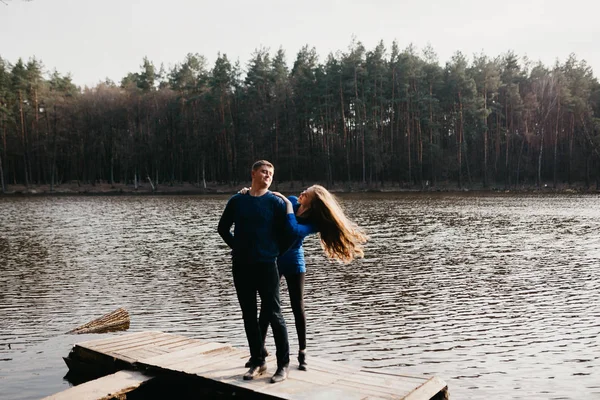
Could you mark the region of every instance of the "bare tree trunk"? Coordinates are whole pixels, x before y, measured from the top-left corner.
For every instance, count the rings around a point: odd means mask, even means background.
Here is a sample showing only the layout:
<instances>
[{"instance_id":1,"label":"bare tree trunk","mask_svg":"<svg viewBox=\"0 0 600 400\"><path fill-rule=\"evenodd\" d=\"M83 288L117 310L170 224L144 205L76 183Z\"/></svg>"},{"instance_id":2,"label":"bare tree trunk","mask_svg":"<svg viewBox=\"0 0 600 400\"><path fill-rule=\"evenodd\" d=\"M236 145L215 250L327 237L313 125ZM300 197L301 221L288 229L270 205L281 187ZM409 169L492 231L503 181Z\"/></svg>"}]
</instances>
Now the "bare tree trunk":
<instances>
[{"instance_id":1,"label":"bare tree trunk","mask_svg":"<svg viewBox=\"0 0 600 400\"><path fill-rule=\"evenodd\" d=\"M592 156L590 155L589 154L586 158L585 167L585 183L586 189L589 189L590 185L590 164L592 160Z\"/></svg>"},{"instance_id":2,"label":"bare tree trunk","mask_svg":"<svg viewBox=\"0 0 600 400\"><path fill-rule=\"evenodd\" d=\"M57 118L56 105L54 105L53 126L53 141L52 148L53 146L52 152L51 171L51 175L50 179L51 183L50 190L52 193L54 190L55 180L56 158L57 148L56 150L57 144Z\"/></svg>"},{"instance_id":3,"label":"bare tree trunk","mask_svg":"<svg viewBox=\"0 0 600 400\"><path fill-rule=\"evenodd\" d=\"M275 119L275 144L274 142L275 148L275 165L279 165L279 116L276 108L275 114L276 112Z\"/></svg>"},{"instance_id":4,"label":"bare tree trunk","mask_svg":"<svg viewBox=\"0 0 600 400\"><path fill-rule=\"evenodd\" d=\"M206 171L205 164L206 166L205 158L203 155L202 160L202 177L203 189L207 190L205 189L207 188L206 181Z\"/></svg>"},{"instance_id":5,"label":"bare tree trunk","mask_svg":"<svg viewBox=\"0 0 600 400\"><path fill-rule=\"evenodd\" d=\"M392 114L390 118L390 154L393 154L393 146L394 140L393 142L394 134L394 121L395 117L394 113L395 93L395 67L393 67L392 74L392 94L391 105L390 109L392 110Z\"/></svg>"},{"instance_id":6,"label":"bare tree trunk","mask_svg":"<svg viewBox=\"0 0 600 400\"><path fill-rule=\"evenodd\" d=\"M483 177L483 184L484 188L487 188L489 184L488 177L488 134L487 111L487 91L484 83L483 93L484 95L484 117L482 118L482 122L484 133L484 154Z\"/></svg>"},{"instance_id":7,"label":"bare tree trunk","mask_svg":"<svg viewBox=\"0 0 600 400\"><path fill-rule=\"evenodd\" d=\"M569 147L568 168L568 182L570 186L572 183L572 172L573 152L574 130L574 115L575 114L571 113L570 129L569 138Z\"/></svg>"},{"instance_id":8,"label":"bare tree trunk","mask_svg":"<svg viewBox=\"0 0 600 400\"><path fill-rule=\"evenodd\" d=\"M557 111L555 128L554 141L554 146L553 153L554 151L553 170L553 188L556 189L557 187L557 179L558 181L557 175L558 153L558 140L559 130L560 108L560 96L558 96L557 103Z\"/></svg>"},{"instance_id":9,"label":"bare tree trunk","mask_svg":"<svg viewBox=\"0 0 600 400\"><path fill-rule=\"evenodd\" d=\"M362 158L362 179L364 185L366 182L366 166L365 145L365 128L364 125L361 129L361 138Z\"/></svg>"},{"instance_id":10,"label":"bare tree trunk","mask_svg":"<svg viewBox=\"0 0 600 400\"><path fill-rule=\"evenodd\" d=\"M406 92L407 103L406 114L406 122L407 144L408 168L408 178L409 184L412 184L412 171L411 148L411 138L410 115L410 104L409 91L407 87Z\"/></svg>"},{"instance_id":11,"label":"bare tree trunk","mask_svg":"<svg viewBox=\"0 0 600 400\"><path fill-rule=\"evenodd\" d=\"M541 131L541 135L540 148L538 158L537 180L537 185L539 189L541 186L541 170L543 153L544 143L544 128L542 125Z\"/></svg>"},{"instance_id":12,"label":"bare tree trunk","mask_svg":"<svg viewBox=\"0 0 600 400\"><path fill-rule=\"evenodd\" d=\"M34 90L34 97L35 119L35 129L33 129L34 139L34 147L38 147L40 139L39 136L39 106L37 90ZM40 177L42 176L41 165L41 159L39 156L39 151L37 151L36 164L35 162L37 173L37 177L36 181L39 185L40 181ZM32 170L30 164L30 171Z\"/></svg>"},{"instance_id":13,"label":"bare tree trunk","mask_svg":"<svg viewBox=\"0 0 600 400\"><path fill-rule=\"evenodd\" d=\"M234 121L233 114L231 110L231 101L228 101L227 104L230 117L232 122L230 131L231 141L231 164L230 168L231 170L232 178L236 183L238 179L237 174L237 156L236 137L236 133Z\"/></svg>"},{"instance_id":14,"label":"bare tree trunk","mask_svg":"<svg viewBox=\"0 0 600 400\"><path fill-rule=\"evenodd\" d=\"M524 150L525 139L523 136L521 143L517 164L516 178L516 182L515 185L517 186L519 185L520 173L520 167L523 150Z\"/></svg>"},{"instance_id":15,"label":"bare tree trunk","mask_svg":"<svg viewBox=\"0 0 600 400\"><path fill-rule=\"evenodd\" d=\"M417 121L416 125L417 135L417 140L418 146L417 150L418 164L418 175L419 175L418 179L422 189L424 188L423 171L423 140L421 127L420 120L420 113L417 113Z\"/></svg>"},{"instance_id":16,"label":"bare tree trunk","mask_svg":"<svg viewBox=\"0 0 600 400\"><path fill-rule=\"evenodd\" d=\"M525 141L528 136L528 123L526 118L524 122L525 124L525 134L522 140L521 146L517 163L516 181L516 185L518 186L520 181L520 167L522 155L524 148Z\"/></svg>"},{"instance_id":17,"label":"bare tree trunk","mask_svg":"<svg viewBox=\"0 0 600 400\"><path fill-rule=\"evenodd\" d=\"M196 183L195 185L198 189L200 186L200 162L201 161L197 160L195 167Z\"/></svg>"},{"instance_id":18,"label":"bare tree trunk","mask_svg":"<svg viewBox=\"0 0 600 400\"><path fill-rule=\"evenodd\" d=\"M496 132L495 149L494 170L494 176L497 183L498 177L498 162L500 154L500 113L496 111Z\"/></svg>"},{"instance_id":19,"label":"bare tree trunk","mask_svg":"<svg viewBox=\"0 0 600 400\"><path fill-rule=\"evenodd\" d=\"M429 89L429 93L430 97L429 104L429 138L430 142L429 146L430 150L430 173L431 185L435 185L434 158L434 154L433 131L433 113L432 102L433 100L432 85L430 82Z\"/></svg>"},{"instance_id":20,"label":"bare tree trunk","mask_svg":"<svg viewBox=\"0 0 600 400\"><path fill-rule=\"evenodd\" d=\"M3 121L2 127L3 139L3 150L4 160L7 160L6 154L7 154L6 130L6 123ZM6 192L6 188L4 180L4 172L2 168L3 166L1 160L0 163L0 177L2 180L1 185L2 183L2 190L4 194Z\"/></svg>"},{"instance_id":21,"label":"bare tree trunk","mask_svg":"<svg viewBox=\"0 0 600 400\"><path fill-rule=\"evenodd\" d=\"M154 192L156 191L155 186L153 182L152 181L152 180L149 175L147 175L147 179L149 182L153 193Z\"/></svg>"},{"instance_id":22,"label":"bare tree trunk","mask_svg":"<svg viewBox=\"0 0 600 400\"><path fill-rule=\"evenodd\" d=\"M511 133L512 127L513 129L512 122L512 117L513 111L511 108L511 116L509 121L508 108L508 103L506 106L506 128L507 126L506 133L506 137L505 160L505 175L506 173L505 182L505 188L510 188L511 182L510 176L511 177L509 165L510 143Z\"/></svg>"},{"instance_id":23,"label":"bare tree trunk","mask_svg":"<svg viewBox=\"0 0 600 400\"><path fill-rule=\"evenodd\" d=\"M22 108L23 101L22 97L22 93L19 89L18 93L19 97L19 110L20 114L21 132L21 136L23 148L23 156L24 168L25 182L27 189L29 186L28 160L27 153L27 143L25 130L24 117L23 106Z\"/></svg>"},{"instance_id":24,"label":"bare tree trunk","mask_svg":"<svg viewBox=\"0 0 600 400\"><path fill-rule=\"evenodd\" d=\"M0 155L0 183L2 191L2 193L6 193L5 183L4 179L4 175L2 162L2 158Z\"/></svg>"},{"instance_id":25,"label":"bare tree trunk","mask_svg":"<svg viewBox=\"0 0 600 400\"><path fill-rule=\"evenodd\" d=\"M111 154L110 161L110 176L111 188L114 188L114 156L115 155Z\"/></svg>"},{"instance_id":26,"label":"bare tree trunk","mask_svg":"<svg viewBox=\"0 0 600 400\"><path fill-rule=\"evenodd\" d=\"M458 186L461 190L463 185L462 180L462 153L463 131L463 109L461 93L462 92L458 91L459 107L459 116L458 139L457 137L458 143L457 155L458 167Z\"/></svg>"},{"instance_id":27,"label":"bare tree trunk","mask_svg":"<svg viewBox=\"0 0 600 400\"><path fill-rule=\"evenodd\" d=\"M329 187L333 187L332 162L331 158L330 145L330 135L331 128L330 123L330 110L328 102L328 95L325 99L325 110L323 138L323 145L326 153L327 163L327 182ZM328 87L326 92L329 93Z\"/></svg>"},{"instance_id":28,"label":"bare tree trunk","mask_svg":"<svg viewBox=\"0 0 600 400\"><path fill-rule=\"evenodd\" d=\"M343 127L344 141L344 145L346 153L346 163L347 181L349 185L351 180L350 168L350 164L349 143L350 141L348 137L345 114L344 105L344 101L341 76L340 79L340 96L341 110Z\"/></svg>"}]
</instances>

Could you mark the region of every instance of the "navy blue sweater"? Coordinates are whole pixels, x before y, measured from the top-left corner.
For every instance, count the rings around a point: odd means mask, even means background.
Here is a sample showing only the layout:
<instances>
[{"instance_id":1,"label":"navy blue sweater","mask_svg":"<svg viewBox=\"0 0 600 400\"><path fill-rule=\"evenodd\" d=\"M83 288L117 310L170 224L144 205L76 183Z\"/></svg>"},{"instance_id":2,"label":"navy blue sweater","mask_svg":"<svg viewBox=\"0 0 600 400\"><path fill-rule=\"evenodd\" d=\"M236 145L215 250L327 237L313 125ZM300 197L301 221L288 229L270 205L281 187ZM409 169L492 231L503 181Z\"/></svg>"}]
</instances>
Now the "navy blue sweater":
<instances>
[{"instance_id":1,"label":"navy blue sweater","mask_svg":"<svg viewBox=\"0 0 600 400\"><path fill-rule=\"evenodd\" d=\"M218 233L232 249L233 261L250 263L259 262L275 262L280 250L278 240L286 227L285 221L286 217L286 206L282 200L269 191L265 194L258 197L248 195L236 194L230 198L218 224ZM232 225L234 225L233 235L231 231Z\"/></svg>"}]
</instances>

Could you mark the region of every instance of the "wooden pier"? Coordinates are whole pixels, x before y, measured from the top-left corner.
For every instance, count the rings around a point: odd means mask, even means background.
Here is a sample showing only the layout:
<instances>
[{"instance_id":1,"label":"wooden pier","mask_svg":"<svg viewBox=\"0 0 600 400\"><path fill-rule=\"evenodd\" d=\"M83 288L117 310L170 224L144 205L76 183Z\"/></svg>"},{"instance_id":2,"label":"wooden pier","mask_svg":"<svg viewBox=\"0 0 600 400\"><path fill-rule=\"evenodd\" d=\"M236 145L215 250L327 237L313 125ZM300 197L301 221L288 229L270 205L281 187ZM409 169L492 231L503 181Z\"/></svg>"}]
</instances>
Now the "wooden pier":
<instances>
[{"instance_id":1,"label":"wooden pier","mask_svg":"<svg viewBox=\"0 0 600 400\"><path fill-rule=\"evenodd\" d=\"M375 371L310 356L308 371L298 371L292 361L288 380L272 385L269 381L276 368L276 360L272 354L267 360L268 370L266 374L252 381L245 381L241 378L247 369L244 365L249 356L247 349L237 349L228 344L209 342L161 332L151 331L123 335L76 344L66 360L70 373L94 370L101 378L73 387L65 391L46 398L58 400L69 399L126 399L126 393L137 389L162 376L196 378L200 382L215 384L232 392L235 398L247 396L253 398L288 399L397 399L416 400L447 399L447 383L436 377L419 377L395 374L379 370Z\"/></svg>"}]
</instances>

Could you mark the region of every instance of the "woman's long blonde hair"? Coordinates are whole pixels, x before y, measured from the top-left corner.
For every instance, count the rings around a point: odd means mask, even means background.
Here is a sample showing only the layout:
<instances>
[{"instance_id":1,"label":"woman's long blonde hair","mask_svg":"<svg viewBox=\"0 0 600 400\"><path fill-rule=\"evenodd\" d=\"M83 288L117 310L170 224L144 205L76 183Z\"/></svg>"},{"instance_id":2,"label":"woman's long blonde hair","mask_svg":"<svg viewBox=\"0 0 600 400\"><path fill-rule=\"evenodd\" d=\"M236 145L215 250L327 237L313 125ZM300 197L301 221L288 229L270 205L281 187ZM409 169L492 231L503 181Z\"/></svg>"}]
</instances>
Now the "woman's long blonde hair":
<instances>
[{"instance_id":1,"label":"woman's long blonde hair","mask_svg":"<svg viewBox=\"0 0 600 400\"><path fill-rule=\"evenodd\" d=\"M327 257L340 260L345 263L349 263L356 258L360 258L364 256L363 246L368 239L364 232L353 222L347 218L342 208L335 197L326 189L322 186L318 185L313 185L307 189L307 192L312 192L313 196L309 207L300 217L306 217L318 227L322 247Z\"/></svg>"}]
</instances>

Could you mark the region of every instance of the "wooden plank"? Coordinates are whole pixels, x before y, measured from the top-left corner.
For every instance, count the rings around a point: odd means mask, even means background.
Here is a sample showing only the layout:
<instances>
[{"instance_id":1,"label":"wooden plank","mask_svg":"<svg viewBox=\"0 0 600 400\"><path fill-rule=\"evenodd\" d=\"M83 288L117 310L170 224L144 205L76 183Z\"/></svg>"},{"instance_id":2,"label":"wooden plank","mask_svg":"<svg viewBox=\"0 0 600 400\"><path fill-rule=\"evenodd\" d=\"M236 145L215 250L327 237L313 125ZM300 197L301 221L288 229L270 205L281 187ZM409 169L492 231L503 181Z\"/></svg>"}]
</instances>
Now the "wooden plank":
<instances>
[{"instance_id":1,"label":"wooden plank","mask_svg":"<svg viewBox=\"0 0 600 400\"><path fill-rule=\"evenodd\" d=\"M247 352L233 348L229 348L218 353L199 357L196 359L187 360L186 364L182 364L175 366L177 367L194 374L206 377L205 374L215 369L215 365L241 369L244 373L247 369L244 365L246 361Z\"/></svg>"},{"instance_id":2,"label":"wooden plank","mask_svg":"<svg viewBox=\"0 0 600 400\"><path fill-rule=\"evenodd\" d=\"M405 381L413 382L416 384L421 384L425 378L424 377L420 377L396 373L385 370L369 368L362 368L361 371L366 373L384 376L388 376L398 378Z\"/></svg>"},{"instance_id":3,"label":"wooden plank","mask_svg":"<svg viewBox=\"0 0 600 400\"><path fill-rule=\"evenodd\" d=\"M145 382L149 381L152 377L136 371L119 371L119 372L76 386L70 388L64 391L44 398L43 400L107 400L127 393L137 388Z\"/></svg>"},{"instance_id":4,"label":"wooden plank","mask_svg":"<svg viewBox=\"0 0 600 400\"><path fill-rule=\"evenodd\" d=\"M226 344L213 342L211 343L206 343L190 349L186 349L169 353L166 354L144 359L138 361L139 364L169 369L170 365L179 363L184 360L196 357L201 354L208 353L215 350L227 347L231 348L231 346Z\"/></svg>"},{"instance_id":5,"label":"wooden plank","mask_svg":"<svg viewBox=\"0 0 600 400\"><path fill-rule=\"evenodd\" d=\"M288 377L291 380L312 384L325 386L330 385L341 378L337 376L332 374L324 374L318 371L303 371L296 369L290 369ZM273 374L275 371L273 369Z\"/></svg>"},{"instance_id":6,"label":"wooden plank","mask_svg":"<svg viewBox=\"0 0 600 400\"><path fill-rule=\"evenodd\" d=\"M168 351L162 350L158 348L140 348L138 349L130 350L123 353L118 352L110 353L116 356L122 358L126 357L135 361L130 362L134 363L141 359L157 356L157 355L168 354Z\"/></svg>"},{"instance_id":7,"label":"wooden plank","mask_svg":"<svg viewBox=\"0 0 600 400\"><path fill-rule=\"evenodd\" d=\"M297 381L292 378L284 382L284 384L269 385L262 388L258 392L265 394L282 398L298 400L362 400L366 397L362 394L357 392L350 392L326 385L314 384L308 386L305 382Z\"/></svg>"},{"instance_id":8,"label":"wooden plank","mask_svg":"<svg viewBox=\"0 0 600 400\"><path fill-rule=\"evenodd\" d=\"M171 364L169 368L192 374L196 374L196 369L200 368L204 365L216 362L223 362L224 357L225 358L233 353L234 359L238 360L240 356L236 349L229 347L222 347L224 348L217 349L209 354L202 354L192 358L188 358L177 363ZM228 365L242 367L243 363L235 363L228 361Z\"/></svg>"},{"instance_id":9,"label":"wooden plank","mask_svg":"<svg viewBox=\"0 0 600 400\"><path fill-rule=\"evenodd\" d=\"M307 359L307 368L319 370L325 372L330 372L346 374L356 374L360 372L361 368L360 366L340 363L320 358L311 357L310 359Z\"/></svg>"},{"instance_id":10,"label":"wooden plank","mask_svg":"<svg viewBox=\"0 0 600 400\"><path fill-rule=\"evenodd\" d=\"M396 399L403 398L406 394L406 392L399 392L391 388L378 386L367 383L361 383L342 379L338 379L329 386L350 393L358 392L364 396L374 396L386 399Z\"/></svg>"},{"instance_id":11,"label":"wooden plank","mask_svg":"<svg viewBox=\"0 0 600 400\"><path fill-rule=\"evenodd\" d=\"M137 348L145 346L162 346L160 345L165 344L175 343L181 340L181 338L177 336L165 335L166 336L151 337L143 338L133 341L125 343L113 344L105 344L100 346L92 345L90 347L97 351L120 351Z\"/></svg>"},{"instance_id":12,"label":"wooden plank","mask_svg":"<svg viewBox=\"0 0 600 400\"><path fill-rule=\"evenodd\" d=\"M404 400L428 400L448 386L444 381L439 378L434 376L417 388L404 398Z\"/></svg>"},{"instance_id":13,"label":"wooden plank","mask_svg":"<svg viewBox=\"0 0 600 400\"><path fill-rule=\"evenodd\" d=\"M127 346L145 343L150 343L154 342L158 343L163 342L174 342L186 339L185 337L163 333L159 335L149 335L140 337L132 338L132 340L126 340L116 341L105 343L98 343L100 344L90 343L89 345L95 348L100 349L105 349L117 347L127 347Z\"/></svg>"},{"instance_id":14,"label":"wooden plank","mask_svg":"<svg viewBox=\"0 0 600 400\"><path fill-rule=\"evenodd\" d=\"M184 349L188 347L193 347L198 345L199 344L203 344L208 342L203 341L186 338L184 338L181 341L173 343L165 344L161 346L172 351Z\"/></svg>"},{"instance_id":15,"label":"wooden plank","mask_svg":"<svg viewBox=\"0 0 600 400\"><path fill-rule=\"evenodd\" d=\"M220 374L215 374L212 379L230 385L242 388L256 392L260 392L263 388L274 385L269 382L272 374L266 373L259 377L252 380L243 380L243 374L246 369L234 368L228 368L222 370Z\"/></svg>"},{"instance_id":16,"label":"wooden plank","mask_svg":"<svg viewBox=\"0 0 600 400\"><path fill-rule=\"evenodd\" d=\"M148 360L158 357L155 361L158 363L163 362L168 363L170 359L176 360L181 357L185 355L193 356L207 351L207 349L212 349L215 347L209 343L199 341L179 348L170 349L171 351L160 356L157 355L152 357L146 357L137 361L137 362L142 363Z\"/></svg>"},{"instance_id":17,"label":"wooden plank","mask_svg":"<svg viewBox=\"0 0 600 400\"><path fill-rule=\"evenodd\" d=\"M367 383L375 386L388 387L392 387L404 393L408 393L417 386L422 384L425 378L415 377L399 376L388 374L373 373L369 370L359 369L355 366L348 366L332 361L319 358L311 358L311 362L308 366L309 370L312 369L325 373L333 373L342 375L343 379Z\"/></svg>"},{"instance_id":18,"label":"wooden plank","mask_svg":"<svg viewBox=\"0 0 600 400\"><path fill-rule=\"evenodd\" d=\"M387 378L368 375L364 373L360 374L343 376L338 382L341 384L345 383L350 386L354 386L358 385L367 386L380 391L385 390L391 390L392 392L405 395L409 393L414 389L416 385L412 383L403 381L395 380ZM423 382L422 379L419 384Z\"/></svg>"},{"instance_id":19,"label":"wooden plank","mask_svg":"<svg viewBox=\"0 0 600 400\"><path fill-rule=\"evenodd\" d=\"M145 331L143 332L132 333L122 334L116 335L112 337L100 339L86 341L77 343L76 346L86 347L89 345L101 346L105 343L114 343L125 342L130 341L149 336L157 336L164 335L164 332L154 331Z\"/></svg>"}]
</instances>

